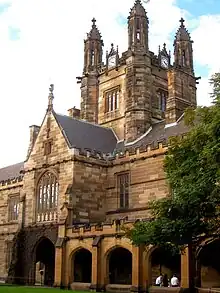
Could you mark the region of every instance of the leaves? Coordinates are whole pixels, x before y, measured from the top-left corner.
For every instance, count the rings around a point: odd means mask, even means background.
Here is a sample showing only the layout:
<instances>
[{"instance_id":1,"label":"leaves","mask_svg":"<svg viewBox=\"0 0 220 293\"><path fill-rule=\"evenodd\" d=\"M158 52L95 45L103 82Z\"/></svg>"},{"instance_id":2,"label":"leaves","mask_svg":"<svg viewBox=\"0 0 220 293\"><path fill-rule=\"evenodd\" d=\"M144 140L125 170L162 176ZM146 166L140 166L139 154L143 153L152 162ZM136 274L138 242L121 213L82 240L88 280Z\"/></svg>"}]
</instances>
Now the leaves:
<instances>
[{"instance_id":1,"label":"leaves","mask_svg":"<svg viewBox=\"0 0 220 293\"><path fill-rule=\"evenodd\" d=\"M220 73L213 76L210 82L213 86L213 105L210 107L200 107L195 110L187 109L185 116L185 123L192 128L184 138L175 137L170 140L170 146L166 157L164 161L164 168L172 193L170 197L155 201L150 203L152 214L152 221L142 222L136 223L132 229L126 233L135 245L143 244L160 246L178 249L183 249L186 244L197 244L205 237L213 237L219 234L220 220L220 142Z\"/></svg>"}]
</instances>

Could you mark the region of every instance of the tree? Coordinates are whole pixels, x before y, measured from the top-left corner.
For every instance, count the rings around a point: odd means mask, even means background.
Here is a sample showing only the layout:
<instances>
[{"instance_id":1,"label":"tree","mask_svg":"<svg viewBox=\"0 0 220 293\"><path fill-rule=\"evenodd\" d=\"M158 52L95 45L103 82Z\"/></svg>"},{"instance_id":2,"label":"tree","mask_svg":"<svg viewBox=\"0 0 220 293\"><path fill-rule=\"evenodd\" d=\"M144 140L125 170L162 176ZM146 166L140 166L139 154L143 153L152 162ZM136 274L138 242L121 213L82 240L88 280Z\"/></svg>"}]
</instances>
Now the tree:
<instances>
[{"instance_id":1,"label":"tree","mask_svg":"<svg viewBox=\"0 0 220 293\"><path fill-rule=\"evenodd\" d=\"M211 82L213 89L213 105L209 107L200 107L195 110L188 109L185 114L185 123L189 126L190 130L183 138L177 137L171 140L164 162L164 168L171 193L169 197L165 198L149 203L152 215L152 220L148 221L139 221L131 229L126 231L127 235L135 245L145 244L146 245L153 245L166 248L171 248L175 251L183 250L186 246L191 247L195 247L205 238L213 237L218 237L220 233L220 137L220 72L212 77Z\"/></svg>"}]
</instances>

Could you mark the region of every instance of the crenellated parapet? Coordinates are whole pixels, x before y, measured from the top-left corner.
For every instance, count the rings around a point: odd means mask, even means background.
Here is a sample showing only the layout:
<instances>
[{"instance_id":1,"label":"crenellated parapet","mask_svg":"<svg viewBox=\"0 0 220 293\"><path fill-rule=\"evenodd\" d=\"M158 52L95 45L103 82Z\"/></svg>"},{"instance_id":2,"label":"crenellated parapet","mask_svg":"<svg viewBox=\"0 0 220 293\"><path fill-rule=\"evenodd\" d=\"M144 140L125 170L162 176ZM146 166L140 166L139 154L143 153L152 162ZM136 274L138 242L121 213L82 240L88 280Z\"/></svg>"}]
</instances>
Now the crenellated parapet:
<instances>
[{"instance_id":1,"label":"crenellated parapet","mask_svg":"<svg viewBox=\"0 0 220 293\"><path fill-rule=\"evenodd\" d=\"M94 237L103 235L102 236L108 235L121 237L124 235L125 231L124 229L130 227L134 224L134 221L128 221L126 217L120 219L116 219L110 222L98 223L81 223L72 225L67 228L67 237L72 238L79 239ZM141 219L144 220L150 220L148 219Z\"/></svg>"},{"instance_id":2,"label":"crenellated parapet","mask_svg":"<svg viewBox=\"0 0 220 293\"><path fill-rule=\"evenodd\" d=\"M3 187L12 187L16 186L17 188L17 185L23 181L23 174L20 175L20 176L13 178L8 179L6 180L0 181L0 188Z\"/></svg>"},{"instance_id":3,"label":"crenellated parapet","mask_svg":"<svg viewBox=\"0 0 220 293\"><path fill-rule=\"evenodd\" d=\"M75 160L84 158L88 160L88 162L92 162L93 159L95 163L99 163L97 162L109 164L107 163L117 163L117 161L121 161L121 159L128 159L126 158L134 159L134 157L146 157L156 156L160 154L165 153L167 150L168 145L168 141L164 139L165 140L150 143L152 144L143 145L136 147L127 147L125 146L123 150L119 149L116 149L114 153L104 154L98 151L89 149L84 149L74 148L73 151L74 158Z\"/></svg>"}]
</instances>

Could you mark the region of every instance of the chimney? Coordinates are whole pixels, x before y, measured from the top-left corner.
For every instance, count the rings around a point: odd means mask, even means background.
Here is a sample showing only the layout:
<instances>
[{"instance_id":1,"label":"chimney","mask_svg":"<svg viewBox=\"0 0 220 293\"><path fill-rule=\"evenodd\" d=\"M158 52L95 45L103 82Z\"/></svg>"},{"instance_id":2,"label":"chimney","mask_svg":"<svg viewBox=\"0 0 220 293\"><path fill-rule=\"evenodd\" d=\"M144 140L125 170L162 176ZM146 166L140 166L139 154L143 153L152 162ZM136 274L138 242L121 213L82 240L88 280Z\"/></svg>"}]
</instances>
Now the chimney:
<instances>
[{"instance_id":1,"label":"chimney","mask_svg":"<svg viewBox=\"0 0 220 293\"><path fill-rule=\"evenodd\" d=\"M29 127L30 131L30 138L28 150L27 158L27 160L32 150L38 134L39 133L40 127L35 125L33 125Z\"/></svg>"},{"instance_id":2,"label":"chimney","mask_svg":"<svg viewBox=\"0 0 220 293\"><path fill-rule=\"evenodd\" d=\"M80 119L80 109L77 109L74 105L74 107L68 110L68 113L69 117L76 118L76 119Z\"/></svg>"}]
</instances>

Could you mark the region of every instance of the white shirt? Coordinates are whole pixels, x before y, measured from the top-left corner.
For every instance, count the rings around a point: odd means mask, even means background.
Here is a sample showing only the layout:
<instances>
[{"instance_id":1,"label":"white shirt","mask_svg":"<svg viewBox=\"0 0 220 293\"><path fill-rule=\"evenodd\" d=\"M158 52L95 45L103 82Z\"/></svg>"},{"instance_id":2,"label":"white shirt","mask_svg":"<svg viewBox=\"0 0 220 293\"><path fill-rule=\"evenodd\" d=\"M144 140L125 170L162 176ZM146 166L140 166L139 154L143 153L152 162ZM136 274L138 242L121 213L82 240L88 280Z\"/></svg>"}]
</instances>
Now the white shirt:
<instances>
[{"instance_id":1,"label":"white shirt","mask_svg":"<svg viewBox=\"0 0 220 293\"><path fill-rule=\"evenodd\" d=\"M171 279L171 286L178 286L179 285L179 281L177 277L173 276Z\"/></svg>"},{"instance_id":2,"label":"white shirt","mask_svg":"<svg viewBox=\"0 0 220 293\"><path fill-rule=\"evenodd\" d=\"M161 285L162 281L162 276L158 276L155 283L157 284L155 285Z\"/></svg>"}]
</instances>

